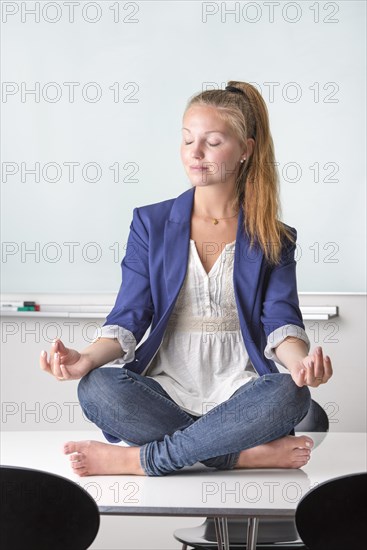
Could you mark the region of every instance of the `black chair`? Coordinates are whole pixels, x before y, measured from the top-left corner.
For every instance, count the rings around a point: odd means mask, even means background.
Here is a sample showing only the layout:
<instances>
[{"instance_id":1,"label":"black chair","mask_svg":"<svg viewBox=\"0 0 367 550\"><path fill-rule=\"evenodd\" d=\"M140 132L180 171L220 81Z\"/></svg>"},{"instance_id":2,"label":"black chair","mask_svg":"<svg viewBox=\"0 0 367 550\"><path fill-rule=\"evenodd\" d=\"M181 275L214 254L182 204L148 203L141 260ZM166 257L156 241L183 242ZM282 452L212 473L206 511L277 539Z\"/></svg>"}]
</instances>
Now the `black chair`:
<instances>
[{"instance_id":1,"label":"black chair","mask_svg":"<svg viewBox=\"0 0 367 550\"><path fill-rule=\"evenodd\" d=\"M295 428L295 432L328 432L329 428L329 420L326 412L318 403L311 399L311 404L307 414Z\"/></svg>"},{"instance_id":2,"label":"black chair","mask_svg":"<svg viewBox=\"0 0 367 550\"><path fill-rule=\"evenodd\" d=\"M263 550L304 549L305 545L300 541L296 526L294 519L261 519L258 523L257 544L258 548ZM202 524L196 527L179 529L174 531L173 535L175 539L182 543L182 550L186 550L190 547L196 550L204 550L217 548L216 526L213 518L207 518ZM315 401L311 399L311 404L307 414L304 418L295 428L295 432L327 432L329 428L329 422L328 417L324 409ZM248 522L247 518L231 518L227 520L229 542L231 549L240 548L246 548L246 535L248 527Z\"/></svg>"},{"instance_id":3,"label":"black chair","mask_svg":"<svg viewBox=\"0 0 367 550\"><path fill-rule=\"evenodd\" d=\"M93 498L81 487L72 481L58 475L38 470L11 466L0 466L1 506L0 547L5 550L18 550L22 549L33 550L84 550L90 547L98 532L100 523L100 517L98 508Z\"/></svg>"},{"instance_id":4,"label":"black chair","mask_svg":"<svg viewBox=\"0 0 367 550\"><path fill-rule=\"evenodd\" d=\"M296 525L300 536L309 550L324 550L328 548L335 550L364 550L367 546L366 522L367 512L367 473L363 472L335 478L320 484L308 492L299 502L296 512Z\"/></svg>"}]
</instances>

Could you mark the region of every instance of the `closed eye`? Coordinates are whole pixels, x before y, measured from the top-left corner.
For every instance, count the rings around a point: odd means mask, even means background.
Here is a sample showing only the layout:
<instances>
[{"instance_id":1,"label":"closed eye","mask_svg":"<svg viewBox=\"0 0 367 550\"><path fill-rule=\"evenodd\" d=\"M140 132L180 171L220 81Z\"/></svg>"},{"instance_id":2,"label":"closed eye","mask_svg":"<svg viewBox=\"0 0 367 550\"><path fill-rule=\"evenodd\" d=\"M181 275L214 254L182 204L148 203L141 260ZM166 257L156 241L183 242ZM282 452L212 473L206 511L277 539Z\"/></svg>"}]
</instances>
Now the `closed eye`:
<instances>
[{"instance_id":1,"label":"closed eye","mask_svg":"<svg viewBox=\"0 0 367 550\"><path fill-rule=\"evenodd\" d=\"M214 147L220 145L220 143L213 144L209 143L208 144L209 146ZM184 142L185 145L188 145L192 143L193 142Z\"/></svg>"}]
</instances>

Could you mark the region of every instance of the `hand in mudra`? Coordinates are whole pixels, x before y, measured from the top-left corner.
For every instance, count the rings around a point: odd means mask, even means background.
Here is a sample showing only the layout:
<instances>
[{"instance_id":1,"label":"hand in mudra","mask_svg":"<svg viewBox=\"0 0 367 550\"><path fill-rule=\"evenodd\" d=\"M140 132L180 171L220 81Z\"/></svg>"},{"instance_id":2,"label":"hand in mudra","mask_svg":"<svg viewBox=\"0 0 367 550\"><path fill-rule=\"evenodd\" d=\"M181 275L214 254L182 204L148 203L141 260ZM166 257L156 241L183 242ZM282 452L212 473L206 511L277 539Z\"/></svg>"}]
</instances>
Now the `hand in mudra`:
<instances>
[{"instance_id":1,"label":"hand in mudra","mask_svg":"<svg viewBox=\"0 0 367 550\"><path fill-rule=\"evenodd\" d=\"M72 380L80 379L92 369L91 361L86 356L81 354L76 350L65 347L61 340L57 339L51 347L50 356L50 360L48 361L46 352L41 353L40 362L41 369L52 375L59 381Z\"/></svg>"},{"instance_id":2,"label":"hand in mudra","mask_svg":"<svg viewBox=\"0 0 367 550\"><path fill-rule=\"evenodd\" d=\"M323 356L322 348L320 346L315 349L314 353L307 356L301 361L298 362L291 370L291 374L294 381L300 388L305 385L313 387L317 387L321 384L325 384L331 377L333 373L331 361L328 356Z\"/></svg>"}]
</instances>

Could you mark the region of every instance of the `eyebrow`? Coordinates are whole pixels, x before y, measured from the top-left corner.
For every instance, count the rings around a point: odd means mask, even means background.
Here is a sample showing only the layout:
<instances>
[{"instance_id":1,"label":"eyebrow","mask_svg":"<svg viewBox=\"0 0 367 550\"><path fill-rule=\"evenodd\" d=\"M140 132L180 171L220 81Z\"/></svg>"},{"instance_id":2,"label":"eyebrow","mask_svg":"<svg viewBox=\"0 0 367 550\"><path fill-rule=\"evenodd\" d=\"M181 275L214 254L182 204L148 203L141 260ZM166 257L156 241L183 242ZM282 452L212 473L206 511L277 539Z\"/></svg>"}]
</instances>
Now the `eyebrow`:
<instances>
[{"instance_id":1,"label":"eyebrow","mask_svg":"<svg viewBox=\"0 0 367 550\"><path fill-rule=\"evenodd\" d=\"M224 132L222 132L218 130L214 130L210 131L204 132L204 134L215 133L219 133L223 135L225 135ZM191 132L188 128L182 127L182 130L186 130L190 132L191 134Z\"/></svg>"}]
</instances>

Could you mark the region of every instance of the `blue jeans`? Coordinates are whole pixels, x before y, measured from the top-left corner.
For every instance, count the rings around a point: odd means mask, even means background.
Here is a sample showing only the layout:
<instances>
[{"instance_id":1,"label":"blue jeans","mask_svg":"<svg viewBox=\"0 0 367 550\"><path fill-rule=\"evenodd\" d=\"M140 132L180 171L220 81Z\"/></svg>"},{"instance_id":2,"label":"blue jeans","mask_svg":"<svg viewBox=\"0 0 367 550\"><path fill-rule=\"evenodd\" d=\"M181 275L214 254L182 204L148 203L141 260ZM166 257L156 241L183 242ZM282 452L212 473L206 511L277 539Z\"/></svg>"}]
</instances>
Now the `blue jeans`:
<instances>
[{"instance_id":1,"label":"blue jeans","mask_svg":"<svg viewBox=\"0 0 367 550\"><path fill-rule=\"evenodd\" d=\"M278 373L264 375L243 385L228 399L199 417L187 413L170 397L156 380L136 373L125 368L104 367L92 370L80 380L78 387L78 397L85 416L99 427L108 441L112 443L123 441L132 446L140 446L140 465L148 476L162 476L199 462L206 466L222 470L233 469L242 450L248 449L288 435L307 413L311 399L308 387L298 387L289 374Z\"/></svg>"}]
</instances>

